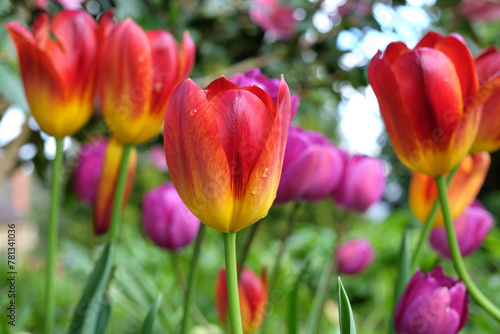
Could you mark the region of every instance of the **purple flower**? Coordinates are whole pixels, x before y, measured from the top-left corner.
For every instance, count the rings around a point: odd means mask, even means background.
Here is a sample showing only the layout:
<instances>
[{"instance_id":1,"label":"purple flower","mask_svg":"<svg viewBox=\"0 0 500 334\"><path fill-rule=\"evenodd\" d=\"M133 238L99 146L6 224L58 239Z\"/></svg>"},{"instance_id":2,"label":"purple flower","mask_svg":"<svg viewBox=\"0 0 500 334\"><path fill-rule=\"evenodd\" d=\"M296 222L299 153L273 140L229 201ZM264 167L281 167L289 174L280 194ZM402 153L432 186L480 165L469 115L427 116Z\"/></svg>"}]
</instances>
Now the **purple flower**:
<instances>
[{"instance_id":1,"label":"purple flower","mask_svg":"<svg viewBox=\"0 0 500 334\"><path fill-rule=\"evenodd\" d=\"M193 241L196 237L200 226L200 221L190 212L181 199L172 183L166 183L146 193L143 199L143 221L145 233L154 243L163 248L174 251L187 245Z\"/></svg>"},{"instance_id":2,"label":"purple flower","mask_svg":"<svg viewBox=\"0 0 500 334\"><path fill-rule=\"evenodd\" d=\"M290 39L294 36L296 24L297 22L293 15L294 8L280 5L280 0L252 0L252 6L249 13L251 20L265 31L273 38L280 40L286 40Z\"/></svg>"},{"instance_id":3,"label":"purple flower","mask_svg":"<svg viewBox=\"0 0 500 334\"><path fill-rule=\"evenodd\" d=\"M477 249L481 244L492 227L494 222L493 216L481 205L479 201L476 201L466 209L453 223L459 246L462 256L468 255ZM434 228L430 237L430 242L435 251L443 257L450 259L451 257L445 230L445 227Z\"/></svg>"},{"instance_id":4,"label":"purple flower","mask_svg":"<svg viewBox=\"0 0 500 334\"><path fill-rule=\"evenodd\" d=\"M336 203L348 209L360 212L364 212L373 204L377 202L382 198L386 182L383 165L381 161L375 158L372 158L361 155L354 155L349 159L344 151L343 154L345 163L346 161L344 175L339 185L334 193L334 199Z\"/></svg>"},{"instance_id":5,"label":"purple flower","mask_svg":"<svg viewBox=\"0 0 500 334\"><path fill-rule=\"evenodd\" d=\"M93 204L95 200L105 154L108 140L104 139L100 139L89 143L82 146L75 170L73 176L73 185L76 195L84 202L88 204Z\"/></svg>"},{"instance_id":6,"label":"purple flower","mask_svg":"<svg viewBox=\"0 0 500 334\"><path fill-rule=\"evenodd\" d=\"M465 284L459 280L455 280L444 275L442 267L438 265L432 273L425 274L418 270L408 284L399 301L395 311L394 326L397 334L456 334L465 325L468 315L469 302Z\"/></svg>"},{"instance_id":7,"label":"purple flower","mask_svg":"<svg viewBox=\"0 0 500 334\"><path fill-rule=\"evenodd\" d=\"M374 251L369 241L365 239L360 238L358 239L354 239L340 245L337 250L335 256L339 272L345 274L356 274L364 270L368 265L372 263L375 257Z\"/></svg>"},{"instance_id":8,"label":"purple flower","mask_svg":"<svg viewBox=\"0 0 500 334\"><path fill-rule=\"evenodd\" d=\"M305 131L299 127L291 126L288 135L283 164L282 173L275 203L284 203L293 200L301 199L309 201L321 200L330 194L337 186L343 171L343 164L341 155L337 148L326 138L317 132L311 131Z\"/></svg>"},{"instance_id":9,"label":"purple flower","mask_svg":"<svg viewBox=\"0 0 500 334\"><path fill-rule=\"evenodd\" d=\"M275 104L277 104L278 92L280 81L279 79L270 79L264 74L263 74L259 68L255 68L244 73L238 73L230 77L228 80L241 87L249 86L254 85L259 87L268 93L272 99ZM291 119L295 116L299 107L300 99L298 95L291 95Z\"/></svg>"}]
</instances>

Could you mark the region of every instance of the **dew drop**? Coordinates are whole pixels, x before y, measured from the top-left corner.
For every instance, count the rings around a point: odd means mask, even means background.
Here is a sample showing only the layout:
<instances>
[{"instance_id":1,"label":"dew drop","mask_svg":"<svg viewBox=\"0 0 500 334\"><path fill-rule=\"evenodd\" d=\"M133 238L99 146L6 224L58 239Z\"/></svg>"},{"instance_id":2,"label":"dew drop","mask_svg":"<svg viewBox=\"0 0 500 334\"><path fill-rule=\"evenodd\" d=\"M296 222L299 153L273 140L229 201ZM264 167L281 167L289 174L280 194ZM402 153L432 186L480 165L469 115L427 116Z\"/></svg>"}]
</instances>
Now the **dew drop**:
<instances>
[{"instance_id":1,"label":"dew drop","mask_svg":"<svg viewBox=\"0 0 500 334\"><path fill-rule=\"evenodd\" d=\"M191 109L189 114L191 115L189 116L195 116L197 114L197 110L195 109Z\"/></svg>"},{"instance_id":2,"label":"dew drop","mask_svg":"<svg viewBox=\"0 0 500 334\"><path fill-rule=\"evenodd\" d=\"M154 88L157 93L160 92L163 86L163 83L159 82L157 82L154 86Z\"/></svg>"},{"instance_id":3,"label":"dew drop","mask_svg":"<svg viewBox=\"0 0 500 334\"><path fill-rule=\"evenodd\" d=\"M269 169L267 168L265 168L261 176L263 177L261 178L265 178L269 175L268 174Z\"/></svg>"},{"instance_id":4,"label":"dew drop","mask_svg":"<svg viewBox=\"0 0 500 334\"><path fill-rule=\"evenodd\" d=\"M252 195L256 195L258 191L258 187L256 187L252 189L251 193Z\"/></svg>"}]
</instances>

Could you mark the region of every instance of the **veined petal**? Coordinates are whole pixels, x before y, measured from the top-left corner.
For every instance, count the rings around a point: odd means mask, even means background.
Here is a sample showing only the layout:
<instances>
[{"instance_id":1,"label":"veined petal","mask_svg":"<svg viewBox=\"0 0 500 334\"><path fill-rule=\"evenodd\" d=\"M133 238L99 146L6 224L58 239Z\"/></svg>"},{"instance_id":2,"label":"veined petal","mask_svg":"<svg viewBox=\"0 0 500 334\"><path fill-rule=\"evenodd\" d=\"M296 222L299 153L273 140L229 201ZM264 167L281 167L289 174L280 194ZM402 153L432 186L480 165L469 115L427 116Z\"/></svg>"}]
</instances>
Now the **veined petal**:
<instances>
[{"instance_id":1,"label":"veined petal","mask_svg":"<svg viewBox=\"0 0 500 334\"><path fill-rule=\"evenodd\" d=\"M161 30L153 30L146 33L148 37L151 48L152 63L151 74L153 78L153 86L151 108L151 114L160 114L163 119L168 101L177 83L177 75L179 64L177 43L169 32Z\"/></svg>"},{"instance_id":2,"label":"veined petal","mask_svg":"<svg viewBox=\"0 0 500 334\"><path fill-rule=\"evenodd\" d=\"M176 82L179 83L184 80L188 78L191 73L194 66L196 56L196 52L195 45L189 33L190 32L185 31L183 35L183 39L180 46L179 57L179 69L178 76Z\"/></svg>"},{"instance_id":3,"label":"veined petal","mask_svg":"<svg viewBox=\"0 0 500 334\"><path fill-rule=\"evenodd\" d=\"M111 221L112 206L113 204L120 165L123 153L123 145L114 137L110 139L107 147L95 201L93 219L94 233L97 235L103 234L109 230ZM137 163L137 151L132 147L128 162L127 171L128 169L125 191L122 205L122 209L124 208L131 192L135 175Z\"/></svg>"},{"instance_id":4,"label":"veined petal","mask_svg":"<svg viewBox=\"0 0 500 334\"><path fill-rule=\"evenodd\" d=\"M166 112L164 139L166 158L171 178L182 200L194 215L207 225L222 232L228 232L233 214L233 193L231 187L231 174L226 155L221 140L215 114L206 98L205 91L200 88L192 81L188 79L178 86L172 96Z\"/></svg>"},{"instance_id":5,"label":"veined petal","mask_svg":"<svg viewBox=\"0 0 500 334\"><path fill-rule=\"evenodd\" d=\"M238 218L234 220L231 231L238 231L254 223L260 219L266 216L275 198L281 176L283 160L291 115L291 99L289 89L282 75L279 90L277 104L277 110L264 147L249 179L244 196L241 202L241 210Z\"/></svg>"},{"instance_id":6,"label":"veined petal","mask_svg":"<svg viewBox=\"0 0 500 334\"><path fill-rule=\"evenodd\" d=\"M155 137L144 130L144 124L148 119L147 114L150 110L151 104L151 92L153 79L151 75L152 61L150 44L146 33L135 23L129 19L125 19L111 33L102 48L100 62L100 76L99 91L102 103L103 113L108 126L117 138L124 143L142 143L144 136Z\"/></svg>"}]
</instances>

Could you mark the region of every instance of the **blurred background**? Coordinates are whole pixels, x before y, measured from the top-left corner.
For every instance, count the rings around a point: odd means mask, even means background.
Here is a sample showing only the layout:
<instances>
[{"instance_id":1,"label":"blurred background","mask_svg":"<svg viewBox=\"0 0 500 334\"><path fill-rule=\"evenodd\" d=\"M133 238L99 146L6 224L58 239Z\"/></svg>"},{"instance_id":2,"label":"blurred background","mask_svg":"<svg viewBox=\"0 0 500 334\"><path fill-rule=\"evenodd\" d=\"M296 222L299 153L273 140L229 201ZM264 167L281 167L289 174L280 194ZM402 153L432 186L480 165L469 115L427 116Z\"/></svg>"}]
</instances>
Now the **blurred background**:
<instances>
[{"instance_id":1,"label":"blurred background","mask_svg":"<svg viewBox=\"0 0 500 334\"><path fill-rule=\"evenodd\" d=\"M282 0L281 4L293 9L293 15L287 19L292 33L286 36L259 26L248 14L254 2L237 0L146 0L34 1L0 0L0 238L0 257L5 260L7 223L16 222L18 279L17 320L15 332L41 333L43 299L44 228L48 219L50 168L55 152L55 141L41 131L30 114L19 73L16 52L2 24L14 19L30 26L37 14L44 10L54 15L64 7L80 6L96 17L113 6L117 20L131 17L145 29L167 29L179 40L185 30L189 31L197 47L196 63L191 77L202 87L221 75L229 76L258 67L271 79L283 74L292 92L300 96L300 106L293 123L309 130L319 131L350 153L376 157L383 161L387 182L383 199L364 214L350 214L346 239L361 237L369 239L375 250L375 260L365 272L342 279L351 299L359 333L386 333L389 325L398 252L402 233L408 226L416 228L410 236L413 245L417 241L419 223L413 218L406 201L410 171L396 159L384 130L375 96L367 82L366 67L371 58L393 41L404 41L411 49L430 28L445 35L455 31L463 36L474 56L482 48L500 43L500 0L411 0L407 1L331 0ZM167 181L168 175L161 152L162 136L139 147L139 163L133 190L125 210L120 248L111 296L115 303L109 333L136 333L152 301L162 291L164 297L157 325L158 333L175 333L181 318L183 297L178 288L173 255L155 246L143 233L141 204L144 193ZM306 323L321 272L335 245L336 229L342 213L329 198L318 203L303 203L298 211L293 235L289 238L276 289L269 297L267 330L282 333L286 329L287 301L296 289L299 302L297 316L301 325ZM92 232L92 208L79 201L72 188L72 175L81 145L98 136L108 135L108 131L96 104L96 112L90 123L75 136L64 140L64 192L60 224L61 236L57 275L58 333L67 329L74 307L102 243ZM219 234L209 229L203 247L195 300L200 312L194 319L193 333L223 333L225 329L218 320L214 303L215 276L223 265L222 240ZM247 265L259 274L264 267L272 268L286 225L286 220L294 204L274 205L263 221L248 256ZM500 300L500 228L494 227L479 250L468 258L467 263L479 286L499 304ZM500 212L500 155L492 154L491 168L479 198L498 221ZM494 333L499 328L484 312L471 305L471 315L463 333ZM336 287L333 283L325 309L324 332L334 333L338 325ZM422 268L426 272L440 262L449 275L455 276L450 262L440 258L426 246ZM178 252L180 271L186 275L193 246ZM7 301L3 278L0 287L0 305ZM247 229L238 234L241 247L249 233ZM2 319L0 331L6 334L8 329ZM3 274L7 271L3 259L0 265ZM303 270L301 281L296 279Z\"/></svg>"}]
</instances>

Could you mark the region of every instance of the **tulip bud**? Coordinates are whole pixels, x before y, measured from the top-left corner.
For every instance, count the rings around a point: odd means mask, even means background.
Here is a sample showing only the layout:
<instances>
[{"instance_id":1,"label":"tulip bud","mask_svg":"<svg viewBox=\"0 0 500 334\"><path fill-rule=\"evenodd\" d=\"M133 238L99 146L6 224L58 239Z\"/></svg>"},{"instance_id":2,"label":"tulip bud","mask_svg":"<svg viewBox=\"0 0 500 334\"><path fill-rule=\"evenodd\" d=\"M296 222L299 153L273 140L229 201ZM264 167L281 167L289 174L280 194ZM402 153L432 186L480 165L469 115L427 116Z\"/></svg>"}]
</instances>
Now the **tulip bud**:
<instances>
[{"instance_id":1,"label":"tulip bud","mask_svg":"<svg viewBox=\"0 0 500 334\"><path fill-rule=\"evenodd\" d=\"M109 231L111 220L112 207L114 199L119 170L124 148L118 140L113 137L110 140L107 147L98 186L94 207L93 221L94 225L94 234L99 235ZM124 195L123 199L122 208L125 206L132 189L137 163L137 151L132 147L127 166L128 168Z\"/></svg>"},{"instance_id":2,"label":"tulip bud","mask_svg":"<svg viewBox=\"0 0 500 334\"><path fill-rule=\"evenodd\" d=\"M266 306L268 299L268 286L265 268L262 272L262 278L260 278L249 269L244 268L241 272L238 285L241 315L243 330L245 334L253 332L261 326L265 317ZM226 270L224 268L220 270L216 280L216 305L218 312L220 321L225 324L228 307L227 289L226 276Z\"/></svg>"},{"instance_id":3,"label":"tulip bud","mask_svg":"<svg viewBox=\"0 0 500 334\"><path fill-rule=\"evenodd\" d=\"M364 212L373 204L377 202L382 198L386 184L386 180L384 172L384 166L380 160L360 155L355 155L346 162L344 174L339 185L335 191L333 196L336 203L348 209L360 212Z\"/></svg>"},{"instance_id":4,"label":"tulip bud","mask_svg":"<svg viewBox=\"0 0 500 334\"><path fill-rule=\"evenodd\" d=\"M115 26L108 11L100 22L99 37L103 39L99 57L100 62L98 90L102 103L102 110L106 122L115 137L122 143L139 144L151 139L158 135L161 131L165 117L165 111L173 91L183 78L187 77L190 73L194 64L195 52L194 45L188 33L185 33L180 48L170 33L160 30L145 31L131 19L126 19Z\"/></svg>"},{"instance_id":5,"label":"tulip bud","mask_svg":"<svg viewBox=\"0 0 500 334\"><path fill-rule=\"evenodd\" d=\"M238 73L230 77L228 80L240 87L250 86L254 85L259 87L269 94L269 95L275 104L277 103L279 90L280 80L275 78L269 78L264 74L263 74L259 68L255 68L243 73ZM300 102L300 97L297 94L291 95L291 118L294 118L298 110Z\"/></svg>"},{"instance_id":6,"label":"tulip bud","mask_svg":"<svg viewBox=\"0 0 500 334\"><path fill-rule=\"evenodd\" d=\"M236 232L252 224L266 216L275 198L281 174L286 141L290 120L290 91L282 76L276 105L265 91L255 86L239 87L222 77L211 83L206 89L202 89L189 79L180 84L173 94L166 113L164 139L166 158L171 179L184 203L204 224L222 232Z\"/></svg>"},{"instance_id":7,"label":"tulip bud","mask_svg":"<svg viewBox=\"0 0 500 334\"><path fill-rule=\"evenodd\" d=\"M473 202L482 186L489 168L491 159L489 153L483 152L474 155L465 157L448 188L448 197L452 219L456 218ZM434 203L438 195L438 191L434 179L426 175L418 173L413 173L410 181L409 190L409 202L411 210L421 223L426 221ZM434 226L439 227L445 223L440 209L434 222Z\"/></svg>"},{"instance_id":8,"label":"tulip bud","mask_svg":"<svg viewBox=\"0 0 500 334\"><path fill-rule=\"evenodd\" d=\"M500 114L500 88L497 86L494 92L484 104L482 108L481 119L478 132L470 152L478 152L485 151L492 152L500 149L500 117L497 116ZM500 73L500 54L495 47L491 47L484 50L477 56L475 60L478 77L480 86L485 85L492 79L498 80Z\"/></svg>"},{"instance_id":9,"label":"tulip bud","mask_svg":"<svg viewBox=\"0 0 500 334\"><path fill-rule=\"evenodd\" d=\"M399 301L395 311L394 326L397 334L415 333L438 334L456 334L465 325L468 315L469 302L465 285L462 281L453 279L444 275L442 267L438 266L430 273L425 274L418 270L408 284Z\"/></svg>"},{"instance_id":10,"label":"tulip bud","mask_svg":"<svg viewBox=\"0 0 500 334\"><path fill-rule=\"evenodd\" d=\"M309 201L321 200L330 194L338 185L343 172L343 162L339 151L327 138L323 137L320 133L312 131L305 131L301 128L292 126L289 130L283 163L283 168L275 203L284 203L293 200L301 199Z\"/></svg>"},{"instance_id":11,"label":"tulip bud","mask_svg":"<svg viewBox=\"0 0 500 334\"><path fill-rule=\"evenodd\" d=\"M472 205L467 208L453 223L459 246L462 256L468 255L475 251L480 246L492 227L494 222L493 216L481 205L479 201L475 201ZM434 250L442 256L442 257L450 259L451 257L445 230L445 227L434 228L430 237L430 243Z\"/></svg>"},{"instance_id":12,"label":"tulip bud","mask_svg":"<svg viewBox=\"0 0 500 334\"><path fill-rule=\"evenodd\" d=\"M73 177L73 185L76 195L84 202L88 204L93 204L95 200L105 154L108 140L99 140L83 145L81 149Z\"/></svg>"},{"instance_id":13,"label":"tulip bud","mask_svg":"<svg viewBox=\"0 0 500 334\"><path fill-rule=\"evenodd\" d=\"M379 51L371 60L368 69L368 77L378 101L383 119L394 150L401 162L414 171L434 177L442 175L452 170L468 153L474 141L480 121L480 110L473 101L478 91L478 82L474 60L463 38L456 34L444 37L434 32L429 32L412 51L402 42L391 42L383 53Z\"/></svg>"},{"instance_id":14,"label":"tulip bud","mask_svg":"<svg viewBox=\"0 0 500 334\"><path fill-rule=\"evenodd\" d=\"M157 245L168 250L174 251L186 246L196 238L200 225L200 221L194 216L184 204L179 196L172 183L167 183L146 193L143 199L143 222L146 235Z\"/></svg>"},{"instance_id":15,"label":"tulip bud","mask_svg":"<svg viewBox=\"0 0 500 334\"><path fill-rule=\"evenodd\" d=\"M339 246L335 255L335 259L339 272L345 274L357 274L364 270L368 265L372 263L375 257L375 254L371 244L368 240L360 238L361 239L354 239Z\"/></svg>"},{"instance_id":16,"label":"tulip bud","mask_svg":"<svg viewBox=\"0 0 500 334\"><path fill-rule=\"evenodd\" d=\"M48 134L59 138L74 134L86 124L92 115L96 82L97 46L97 27L93 17L83 10L62 10L51 21L45 12L36 18L32 33L18 22L7 22L6 28L16 47L19 59L21 74L27 99L33 116L42 130Z\"/></svg>"}]
</instances>

